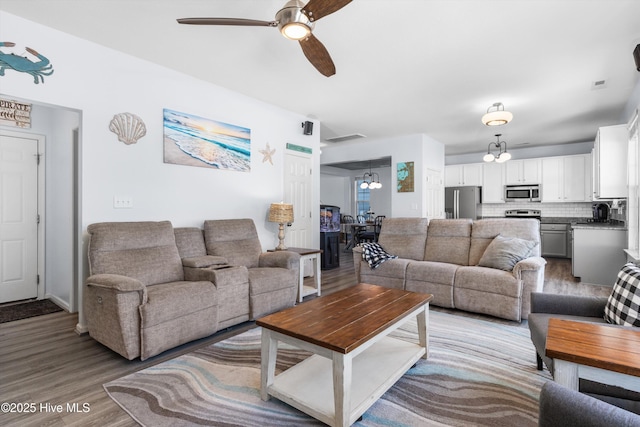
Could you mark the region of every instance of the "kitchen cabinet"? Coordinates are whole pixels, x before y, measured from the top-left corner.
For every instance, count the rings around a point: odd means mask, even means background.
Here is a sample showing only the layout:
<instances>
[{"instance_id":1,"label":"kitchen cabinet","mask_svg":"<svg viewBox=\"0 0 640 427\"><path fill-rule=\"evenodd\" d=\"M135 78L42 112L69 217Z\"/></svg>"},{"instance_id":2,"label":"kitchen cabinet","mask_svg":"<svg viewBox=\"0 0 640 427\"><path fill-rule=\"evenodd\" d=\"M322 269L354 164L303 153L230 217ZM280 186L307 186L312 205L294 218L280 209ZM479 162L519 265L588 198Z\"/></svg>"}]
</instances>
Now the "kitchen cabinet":
<instances>
[{"instance_id":1,"label":"kitchen cabinet","mask_svg":"<svg viewBox=\"0 0 640 427\"><path fill-rule=\"evenodd\" d=\"M629 135L626 125L599 127L595 140L593 154L593 190L595 199L612 198L625 198L628 196L627 191L627 147Z\"/></svg>"},{"instance_id":2,"label":"kitchen cabinet","mask_svg":"<svg viewBox=\"0 0 640 427\"><path fill-rule=\"evenodd\" d=\"M591 167L591 156L587 155L563 156L544 158L541 160L542 168L542 202L580 202L591 201Z\"/></svg>"},{"instance_id":3,"label":"kitchen cabinet","mask_svg":"<svg viewBox=\"0 0 640 427\"><path fill-rule=\"evenodd\" d=\"M540 159L525 159L523 160L510 160L505 163L506 171L506 185L529 184L540 184Z\"/></svg>"},{"instance_id":4,"label":"kitchen cabinet","mask_svg":"<svg viewBox=\"0 0 640 427\"><path fill-rule=\"evenodd\" d=\"M504 196L505 174L505 164L501 163L492 162L483 164L482 198L482 203L505 203Z\"/></svg>"},{"instance_id":5,"label":"kitchen cabinet","mask_svg":"<svg viewBox=\"0 0 640 427\"><path fill-rule=\"evenodd\" d=\"M617 274L621 267L626 261L624 250L627 243L627 230L621 227L616 228L612 227L592 225L582 225L578 224L573 226L573 242L572 275L580 278L582 282L596 284L613 286L616 280Z\"/></svg>"},{"instance_id":6,"label":"kitchen cabinet","mask_svg":"<svg viewBox=\"0 0 640 427\"><path fill-rule=\"evenodd\" d=\"M482 168L483 164L478 163L477 164L450 165L445 167L445 187L464 186L482 186Z\"/></svg>"}]
</instances>

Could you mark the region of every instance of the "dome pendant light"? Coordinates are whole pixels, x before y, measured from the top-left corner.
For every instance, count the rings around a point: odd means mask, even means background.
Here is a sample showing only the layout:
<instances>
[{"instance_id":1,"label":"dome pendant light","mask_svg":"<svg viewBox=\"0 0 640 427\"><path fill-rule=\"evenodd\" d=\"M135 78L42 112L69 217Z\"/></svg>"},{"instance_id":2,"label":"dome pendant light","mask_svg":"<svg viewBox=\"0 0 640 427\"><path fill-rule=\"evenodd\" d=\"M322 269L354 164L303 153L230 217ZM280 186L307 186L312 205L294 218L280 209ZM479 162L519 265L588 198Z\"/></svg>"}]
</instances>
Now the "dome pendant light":
<instances>
[{"instance_id":1,"label":"dome pendant light","mask_svg":"<svg viewBox=\"0 0 640 427\"><path fill-rule=\"evenodd\" d=\"M482 118L482 123L488 126L497 126L506 124L510 122L513 118L513 114L508 111L504 111L504 106L502 103L498 102L489 107L486 114Z\"/></svg>"}]
</instances>

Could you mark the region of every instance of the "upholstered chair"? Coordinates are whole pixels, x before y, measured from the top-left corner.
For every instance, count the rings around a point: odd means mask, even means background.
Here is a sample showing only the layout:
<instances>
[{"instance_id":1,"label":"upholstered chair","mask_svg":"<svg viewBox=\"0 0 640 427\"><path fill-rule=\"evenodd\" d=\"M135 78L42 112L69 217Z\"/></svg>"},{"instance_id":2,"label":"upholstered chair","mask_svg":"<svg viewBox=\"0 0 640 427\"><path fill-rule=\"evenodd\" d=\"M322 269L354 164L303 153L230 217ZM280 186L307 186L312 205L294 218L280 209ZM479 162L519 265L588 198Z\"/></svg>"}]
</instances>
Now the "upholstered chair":
<instances>
[{"instance_id":1,"label":"upholstered chair","mask_svg":"<svg viewBox=\"0 0 640 427\"><path fill-rule=\"evenodd\" d=\"M294 305L296 301L299 277L300 257L297 253L286 251L263 252L253 219L228 219L226 220L205 220L204 225L204 232L207 254L226 258L230 266L245 266L248 271L249 286L250 318L255 319Z\"/></svg>"},{"instance_id":2,"label":"upholstered chair","mask_svg":"<svg viewBox=\"0 0 640 427\"><path fill-rule=\"evenodd\" d=\"M640 415L633 413L587 395L564 387L550 380L542 386L539 402L539 416L538 423L539 427L599 427L603 426L612 427L623 427L640 426Z\"/></svg>"},{"instance_id":3,"label":"upholstered chair","mask_svg":"<svg viewBox=\"0 0 640 427\"><path fill-rule=\"evenodd\" d=\"M84 307L89 333L93 338L130 360L139 357L143 360L181 344L213 334L217 331L217 317L218 295L215 285L210 281L185 281L183 266L177 247L172 224L168 221L156 222L113 222L92 224L86 229L90 235L88 251L90 275L87 279L84 295Z\"/></svg>"}]
</instances>

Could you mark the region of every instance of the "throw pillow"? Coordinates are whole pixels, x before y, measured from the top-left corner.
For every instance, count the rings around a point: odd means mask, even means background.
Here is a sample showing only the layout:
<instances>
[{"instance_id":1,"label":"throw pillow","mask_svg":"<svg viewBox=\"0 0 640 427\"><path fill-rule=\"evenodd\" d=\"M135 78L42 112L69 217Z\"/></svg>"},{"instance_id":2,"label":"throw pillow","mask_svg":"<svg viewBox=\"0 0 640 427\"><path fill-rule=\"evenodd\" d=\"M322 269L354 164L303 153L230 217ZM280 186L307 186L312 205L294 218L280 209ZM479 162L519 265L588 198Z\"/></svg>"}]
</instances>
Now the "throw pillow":
<instances>
[{"instance_id":1,"label":"throw pillow","mask_svg":"<svg viewBox=\"0 0 640 427\"><path fill-rule=\"evenodd\" d=\"M605 308L604 319L609 323L627 326L633 326L640 327L640 268L632 263L627 263L622 268L618 274L616 282L606 304Z\"/></svg>"},{"instance_id":2,"label":"throw pillow","mask_svg":"<svg viewBox=\"0 0 640 427\"><path fill-rule=\"evenodd\" d=\"M386 260L398 258L397 256L388 253L377 243L363 243L359 245L363 248L362 258L369 263L370 268L375 269Z\"/></svg>"},{"instance_id":3,"label":"throw pillow","mask_svg":"<svg viewBox=\"0 0 640 427\"><path fill-rule=\"evenodd\" d=\"M512 237L505 237L498 234L487 247L478 264L480 266L504 270L507 271L512 271L516 263L528 257L532 250L538 243L538 242Z\"/></svg>"}]
</instances>

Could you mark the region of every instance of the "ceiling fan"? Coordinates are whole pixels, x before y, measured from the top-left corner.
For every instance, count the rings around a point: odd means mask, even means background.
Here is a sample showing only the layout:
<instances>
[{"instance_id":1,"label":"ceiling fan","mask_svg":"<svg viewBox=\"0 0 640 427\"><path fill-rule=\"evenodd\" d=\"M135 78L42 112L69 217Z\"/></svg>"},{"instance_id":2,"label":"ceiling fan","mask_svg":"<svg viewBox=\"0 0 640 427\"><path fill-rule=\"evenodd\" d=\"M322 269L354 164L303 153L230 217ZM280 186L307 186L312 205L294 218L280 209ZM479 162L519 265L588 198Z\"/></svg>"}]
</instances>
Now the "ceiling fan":
<instances>
[{"instance_id":1,"label":"ceiling fan","mask_svg":"<svg viewBox=\"0 0 640 427\"><path fill-rule=\"evenodd\" d=\"M286 38L299 41L301 47L305 56L320 73L328 77L336 73L335 66L326 48L312 33L316 21L342 8L353 0L311 0L305 5L301 0L290 0L276 13L274 21L265 21L237 18L181 18L176 21L181 24L204 25L260 26L277 27Z\"/></svg>"}]
</instances>

